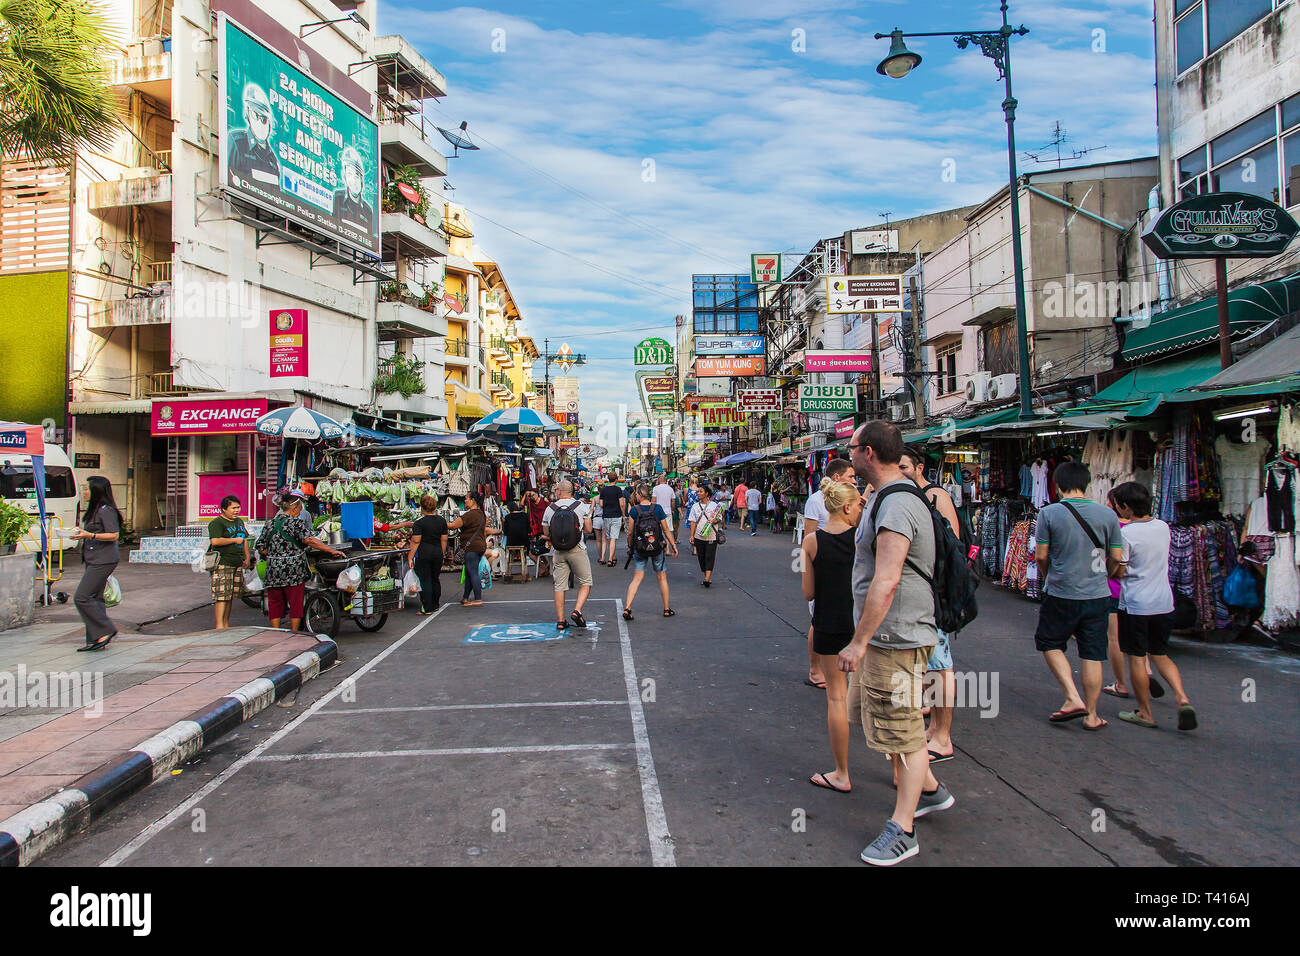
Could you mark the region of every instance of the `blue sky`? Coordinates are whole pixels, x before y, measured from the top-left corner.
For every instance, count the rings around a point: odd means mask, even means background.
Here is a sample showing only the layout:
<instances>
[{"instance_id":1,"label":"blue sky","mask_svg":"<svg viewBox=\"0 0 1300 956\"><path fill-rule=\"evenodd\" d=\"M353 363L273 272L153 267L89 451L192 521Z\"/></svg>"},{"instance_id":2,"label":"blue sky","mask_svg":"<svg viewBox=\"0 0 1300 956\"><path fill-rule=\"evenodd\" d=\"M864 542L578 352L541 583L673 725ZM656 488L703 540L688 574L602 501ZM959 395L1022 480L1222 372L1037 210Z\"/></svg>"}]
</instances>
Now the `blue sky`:
<instances>
[{"instance_id":1,"label":"blue sky","mask_svg":"<svg viewBox=\"0 0 1300 956\"><path fill-rule=\"evenodd\" d=\"M889 47L874 32L989 29L999 25L998 3L957 0L673 0L661 3L616 3L567 0L430 8L412 2L381 6L379 32L402 32L447 77L450 93L428 111L441 126L468 121L483 149L450 162L451 199L468 207L479 245L500 262L532 335L586 353L591 363L579 372L584 425L615 411L633 392L632 346L648 335L672 336L674 315L690 313L690 275L747 271L751 251L803 252L818 239L852 228L980 201L1006 182L1006 146L997 69L973 48L959 52L948 37L908 41L925 62L904 81L880 77L873 68ZM1107 146L1082 161L1116 160L1154 153L1156 136L1152 0L1018 0L1010 17L1031 30L1012 44L1021 168L1035 168L1022 154L1048 142L1059 119L1076 147Z\"/></svg>"}]
</instances>

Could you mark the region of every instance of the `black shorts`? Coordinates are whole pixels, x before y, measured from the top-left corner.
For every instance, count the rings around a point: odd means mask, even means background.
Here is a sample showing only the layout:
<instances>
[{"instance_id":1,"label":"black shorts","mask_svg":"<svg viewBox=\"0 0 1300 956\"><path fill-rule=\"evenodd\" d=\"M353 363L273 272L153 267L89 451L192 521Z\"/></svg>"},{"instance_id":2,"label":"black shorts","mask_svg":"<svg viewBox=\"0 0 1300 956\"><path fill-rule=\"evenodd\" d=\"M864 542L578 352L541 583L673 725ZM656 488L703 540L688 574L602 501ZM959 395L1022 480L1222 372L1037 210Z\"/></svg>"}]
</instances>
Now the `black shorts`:
<instances>
[{"instance_id":1,"label":"black shorts","mask_svg":"<svg viewBox=\"0 0 1300 956\"><path fill-rule=\"evenodd\" d=\"M837 655L853 640L853 632L847 632L842 634L828 633L814 626L813 631L813 650L820 655Z\"/></svg>"},{"instance_id":2,"label":"black shorts","mask_svg":"<svg viewBox=\"0 0 1300 956\"><path fill-rule=\"evenodd\" d=\"M1070 637L1075 637L1080 659L1099 662L1108 660L1108 619L1111 609L1111 597L1082 600L1065 599L1048 594L1043 597L1035 639L1036 648L1041 652L1053 650L1066 651Z\"/></svg>"},{"instance_id":3,"label":"black shorts","mask_svg":"<svg viewBox=\"0 0 1300 956\"><path fill-rule=\"evenodd\" d=\"M1127 656L1144 657L1148 655L1167 656L1170 631L1170 619L1168 615L1138 615L1122 610L1119 613L1118 639L1120 648Z\"/></svg>"}]
</instances>

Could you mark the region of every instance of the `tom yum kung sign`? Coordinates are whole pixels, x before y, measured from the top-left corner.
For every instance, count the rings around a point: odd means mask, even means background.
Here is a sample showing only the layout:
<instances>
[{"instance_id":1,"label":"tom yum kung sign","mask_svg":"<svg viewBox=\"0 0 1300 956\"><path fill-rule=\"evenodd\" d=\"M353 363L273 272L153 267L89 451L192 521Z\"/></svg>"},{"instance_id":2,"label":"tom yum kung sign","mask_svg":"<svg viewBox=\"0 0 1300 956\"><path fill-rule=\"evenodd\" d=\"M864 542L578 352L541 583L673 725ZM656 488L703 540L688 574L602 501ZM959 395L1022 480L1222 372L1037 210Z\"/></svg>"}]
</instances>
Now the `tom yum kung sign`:
<instances>
[{"instance_id":1,"label":"tom yum kung sign","mask_svg":"<svg viewBox=\"0 0 1300 956\"><path fill-rule=\"evenodd\" d=\"M1188 198L1168 208L1152 224L1142 236L1144 243L1160 258L1272 257L1284 251L1300 229L1295 220L1276 203L1250 194L1229 192L1205 194Z\"/></svg>"}]
</instances>

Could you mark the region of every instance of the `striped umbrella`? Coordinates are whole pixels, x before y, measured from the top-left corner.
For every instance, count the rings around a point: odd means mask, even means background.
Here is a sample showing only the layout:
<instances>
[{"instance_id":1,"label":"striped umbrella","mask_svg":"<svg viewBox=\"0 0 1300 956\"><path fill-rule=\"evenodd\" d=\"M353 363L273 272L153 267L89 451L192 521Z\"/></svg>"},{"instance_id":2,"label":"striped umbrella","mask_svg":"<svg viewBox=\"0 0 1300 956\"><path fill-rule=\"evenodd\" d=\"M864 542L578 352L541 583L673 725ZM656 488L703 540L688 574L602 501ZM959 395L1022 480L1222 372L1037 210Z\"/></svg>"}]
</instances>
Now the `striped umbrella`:
<instances>
[{"instance_id":1,"label":"striped umbrella","mask_svg":"<svg viewBox=\"0 0 1300 956\"><path fill-rule=\"evenodd\" d=\"M323 438L340 438L345 432L344 427L334 420L314 410L299 406L282 408L271 411L260 417L255 424L256 431L265 435L299 439L316 440Z\"/></svg>"},{"instance_id":2,"label":"striped umbrella","mask_svg":"<svg viewBox=\"0 0 1300 956\"><path fill-rule=\"evenodd\" d=\"M563 434L565 429L547 414L529 408L508 408L493 411L469 427L468 434L473 435L538 436Z\"/></svg>"}]
</instances>

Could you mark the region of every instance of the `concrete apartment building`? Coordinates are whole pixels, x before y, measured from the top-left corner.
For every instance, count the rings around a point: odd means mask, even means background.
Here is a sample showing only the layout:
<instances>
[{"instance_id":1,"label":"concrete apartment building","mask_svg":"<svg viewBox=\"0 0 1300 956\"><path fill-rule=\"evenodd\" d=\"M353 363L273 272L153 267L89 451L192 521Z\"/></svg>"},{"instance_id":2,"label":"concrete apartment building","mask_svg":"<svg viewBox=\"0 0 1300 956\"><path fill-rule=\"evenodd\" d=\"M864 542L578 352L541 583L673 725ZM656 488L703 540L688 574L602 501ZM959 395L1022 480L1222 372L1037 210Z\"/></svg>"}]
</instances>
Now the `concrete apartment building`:
<instances>
[{"instance_id":1,"label":"concrete apartment building","mask_svg":"<svg viewBox=\"0 0 1300 956\"><path fill-rule=\"evenodd\" d=\"M1149 303L1131 301L1125 254L1157 179L1157 160L1147 158L1025 173L1020 178L1019 196L1032 385L1040 401L1080 387L1089 395L1096 387L1097 377L1112 370L1119 345L1113 319ZM963 228L923 260L922 344L926 347L925 367L937 373L926 379L927 414L945 416L967 407L1009 403L1017 399L1019 366L1010 216L1010 188L1004 188L966 214ZM1137 297L1155 292L1139 287Z\"/></svg>"},{"instance_id":2,"label":"concrete apartment building","mask_svg":"<svg viewBox=\"0 0 1300 956\"><path fill-rule=\"evenodd\" d=\"M280 405L305 404L335 418L390 430L445 425L443 262L448 253L440 181L447 168L421 104L446 93L446 80L401 37L375 35L376 3L314 0L185 0L115 0L105 10L125 45L112 59L113 83L124 104L125 129L107 153L84 151L76 158L72 180L69 395L70 451L97 459L133 527L185 524L207 517L220 490L240 495L259 516L277 474L279 443L262 441L246 426L255 413ZM377 391L376 378L394 367L396 355L419 372L413 395Z\"/></svg>"}]
</instances>

